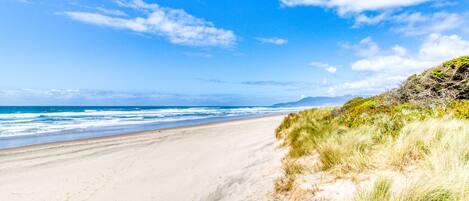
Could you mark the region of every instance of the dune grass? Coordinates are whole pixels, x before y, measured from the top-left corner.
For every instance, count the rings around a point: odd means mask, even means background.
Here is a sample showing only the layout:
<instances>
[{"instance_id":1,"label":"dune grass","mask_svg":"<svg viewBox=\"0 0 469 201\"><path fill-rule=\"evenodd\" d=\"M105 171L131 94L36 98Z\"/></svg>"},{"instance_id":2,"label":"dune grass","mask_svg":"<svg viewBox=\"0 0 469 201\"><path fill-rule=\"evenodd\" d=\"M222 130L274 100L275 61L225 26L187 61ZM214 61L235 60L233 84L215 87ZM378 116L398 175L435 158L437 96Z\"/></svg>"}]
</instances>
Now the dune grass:
<instances>
[{"instance_id":1,"label":"dune grass","mask_svg":"<svg viewBox=\"0 0 469 201\"><path fill-rule=\"evenodd\" d=\"M469 200L469 88L469 56L463 56L445 62L441 65L409 78L398 88L374 97L366 98L354 98L341 107L312 109L288 115L276 131L277 138L284 140L284 145L290 149L285 161L286 178L287 190L293 188L296 179L301 173L295 170L296 162L303 158L312 158L314 165L300 168L303 172L307 168L328 178L326 182L331 182L330 178L352 180L357 190L353 200L362 201L458 201Z\"/></svg>"},{"instance_id":2,"label":"dune grass","mask_svg":"<svg viewBox=\"0 0 469 201\"><path fill-rule=\"evenodd\" d=\"M351 130L344 133L334 135L323 139L323 141L318 145L316 150L318 152L322 170L330 170L337 173L344 173L356 170L363 170L371 166L367 156L371 150L373 145L373 141L371 133L373 129L369 127L359 127L361 128Z\"/></svg>"},{"instance_id":3,"label":"dune grass","mask_svg":"<svg viewBox=\"0 0 469 201\"><path fill-rule=\"evenodd\" d=\"M388 178L384 177L379 177L374 183L372 187L366 191L358 192L355 199L353 200L360 201L389 201L391 197L391 190L392 180Z\"/></svg>"},{"instance_id":4,"label":"dune grass","mask_svg":"<svg viewBox=\"0 0 469 201\"><path fill-rule=\"evenodd\" d=\"M414 167L410 175L406 178L405 185L398 185L394 186L393 191L386 199L379 200L412 201L424 201L428 200L441 201L451 200L458 201L469 200L469 122L455 119L433 119L422 122L414 122L404 127L397 139L389 142L390 146L383 146L381 151L388 151L387 157L382 158L392 167L397 167L401 169L410 165ZM376 184L359 195L357 199L361 201L376 200L374 195L378 190L380 185ZM390 185L393 179L388 179Z\"/></svg>"},{"instance_id":5,"label":"dune grass","mask_svg":"<svg viewBox=\"0 0 469 201\"><path fill-rule=\"evenodd\" d=\"M380 200L413 201L436 200L469 200L469 120L469 101L465 100L444 102L444 104L414 104L410 103L392 104L384 104L381 96L369 98L359 98L351 100L341 108L330 108L312 109L295 114L289 115L277 130L277 137L284 139L285 145L289 147L288 158L293 161L304 156L316 154L318 159L317 171L322 171L339 178L355 176L362 173L372 174L378 170L386 170L400 172L406 171L405 184L394 185L393 178L385 178L379 179L370 187L357 192L354 200ZM292 186L297 174L289 174L288 181Z\"/></svg>"},{"instance_id":6,"label":"dune grass","mask_svg":"<svg viewBox=\"0 0 469 201\"><path fill-rule=\"evenodd\" d=\"M303 169L303 167L293 161L288 160L284 160L283 163L283 167L284 173L282 177L276 181L275 186L275 191L278 192L287 192L292 190L294 186L295 180L297 175L302 173Z\"/></svg>"}]
</instances>

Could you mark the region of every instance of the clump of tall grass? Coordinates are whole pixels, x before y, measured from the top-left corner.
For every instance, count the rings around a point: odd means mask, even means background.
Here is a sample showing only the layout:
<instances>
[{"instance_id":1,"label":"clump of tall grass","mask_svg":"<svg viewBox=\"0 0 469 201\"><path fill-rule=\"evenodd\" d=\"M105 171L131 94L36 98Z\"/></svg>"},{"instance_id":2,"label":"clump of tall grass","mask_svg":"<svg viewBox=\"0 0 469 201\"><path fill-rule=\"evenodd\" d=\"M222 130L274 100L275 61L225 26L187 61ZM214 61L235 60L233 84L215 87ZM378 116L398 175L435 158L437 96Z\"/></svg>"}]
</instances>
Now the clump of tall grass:
<instances>
[{"instance_id":1,"label":"clump of tall grass","mask_svg":"<svg viewBox=\"0 0 469 201\"><path fill-rule=\"evenodd\" d=\"M351 171L360 171L372 166L368 156L373 146L373 135L374 127L365 126L349 130L344 133L338 133L327 137L317 146L317 150L321 164L321 168L324 170L329 170L338 174L347 173Z\"/></svg>"},{"instance_id":2,"label":"clump of tall grass","mask_svg":"<svg viewBox=\"0 0 469 201\"><path fill-rule=\"evenodd\" d=\"M297 175L302 173L304 169L304 167L292 160L285 159L283 162L283 168L284 172L283 176L277 179L275 183L275 191L278 192L286 192L291 191L294 186L294 185Z\"/></svg>"},{"instance_id":3,"label":"clump of tall grass","mask_svg":"<svg viewBox=\"0 0 469 201\"><path fill-rule=\"evenodd\" d=\"M358 201L389 201L391 198L391 189L392 181L390 178L386 177L379 177L374 183L372 187L366 191L359 191L353 200Z\"/></svg>"},{"instance_id":4,"label":"clump of tall grass","mask_svg":"<svg viewBox=\"0 0 469 201\"><path fill-rule=\"evenodd\" d=\"M469 199L468 195L469 191L467 185L467 173L463 172L453 172L459 175L452 175L457 177L451 177L451 175L441 174L433 175L417 178L413 181L411 180L407 185L403 187L399 193L395 193L391 200L400 201L465 201Z\"/></svg>"},{"instance_id":5,"label":"clump of tall grass","mask_svg":"<svg viewBox=\"0 0 469 201\"><path fill-rule=\"evenodd\" d=\"M285 144L290 147L289 156L293 158L297 158L311 153L322 140L326 133L335 132L340 132L341 129L331 123L330 118L331 109L313 109L301 112L295 116L287 116L285 121L277 130L277 136L284 136ZM294 118L294 122L292 122Z\"/></svg>"},{"instance_id":6,"label":"clump of tall grass","mask_svg":"<svg viewBox=\"0 0 469 201\"><path fill-rule=\"evenodd\" d=\"M417 122L411 123L403 128L399 136L395 141L389 142L391 146L382 146L389 153L385 159L393 166L404 167L410 165L414 167L410 172L406 180L407 185L401 186L397 186L398 190L392 192L388 200L403 201L424 201L428 200L443 201L458 201L469 200L469 122L464 120L450 119L434 119L421 122ZM372 199L364 195L369 195L376 191L374 186L365 192L358 195L359 200L367 201Z\"/></svg>"},{"instance_id":7,"label":"clump of tall grass","mask_svg":"<svg viewBox=\"0 0 469 201\"><path fill-rule=\"evenodd\" d=\"M455 164L461 156L463 159L465 155L469 150L469 127L468 122L454 119L434 119L423 122L415 122L410 124L403 128L399 136L389 149L389 154L388 158L390 163L395 166L400 167L407 165L411 162L423 159L428 159L432 157L436 157L429 161L439 162L433 165L450 163ZM451 160L449 161L440 161L442 160Z\"/></svg>"}]
</instances>

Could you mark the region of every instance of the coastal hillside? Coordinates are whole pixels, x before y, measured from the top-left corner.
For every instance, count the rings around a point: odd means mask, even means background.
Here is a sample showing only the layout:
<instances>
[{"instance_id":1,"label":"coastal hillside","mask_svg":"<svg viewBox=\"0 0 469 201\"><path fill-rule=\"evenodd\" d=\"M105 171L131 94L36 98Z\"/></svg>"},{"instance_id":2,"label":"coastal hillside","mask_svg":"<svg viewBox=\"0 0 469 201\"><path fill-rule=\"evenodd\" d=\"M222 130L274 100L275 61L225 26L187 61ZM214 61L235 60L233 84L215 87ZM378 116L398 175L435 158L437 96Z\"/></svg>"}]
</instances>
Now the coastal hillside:
<instances>
[{"instance_id":1,"label":"coastal hillside","mask_svg":"<svg viewBox=\"0 0 469 201\"><path fill-rule=\"evenodd\" d=\"M298 107L317 106L315 107L322 106L334 106L341 105L348 101L350 99L354 97L354 96L347 95L347 96L327 97L307 97L303 98L300 100L295 102L291 102L274 104L273 107Z\"/></svg>"},{"instance_id":2,"label":"coastal hillside","mask_svg":"<svg viewBox=\"0 0 469 201\"><path fill-rule=\"evenodd\" d=\"M445 62L418 75L411 76L398 88L376 96L367 98L355 98L345 103L342 107L330 108L312 109L288 115L276 131L277 138L282 140L289 152L283 161L284 174L275 182L275 200L344 200L367 201L398 201L451 200L458 201L469 200L469 55Z\"/></svg>"},{"instance_id":3,"label":"coastal hillside","mask_svg":"<svg viewBox=\"0 0 469 201\"><path fill-rule=\"evenodd\" d=\"M469 56L466 56L444 62L443 64L437 67L429 69L421 74L412 76L407 79L402 86L386 94L389 98L399 102L416 102L429 100L438 100L469 99Z\"/></svg>"}]
</instances>

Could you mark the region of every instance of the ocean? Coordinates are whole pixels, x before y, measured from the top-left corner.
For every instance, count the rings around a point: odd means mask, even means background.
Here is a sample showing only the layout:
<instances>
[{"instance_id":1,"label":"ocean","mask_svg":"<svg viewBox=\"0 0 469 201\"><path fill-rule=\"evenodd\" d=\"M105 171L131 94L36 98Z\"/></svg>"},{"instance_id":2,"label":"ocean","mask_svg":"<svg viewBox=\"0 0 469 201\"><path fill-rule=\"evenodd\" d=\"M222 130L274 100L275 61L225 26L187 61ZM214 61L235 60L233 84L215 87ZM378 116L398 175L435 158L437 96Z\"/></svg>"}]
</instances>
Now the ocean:
<instances>
[{"instance_id":1,"label":"ocean","mask_svg":"<svg viewBox=\"0 0 469 201\"><path fill-rule=\"evenodd\" d=\"M215 122L288 113L300 110L301 108L259 107L141 107L123 106L101 107L95 106L91 107L65 106L26 106L22 107L8 106L0 107L0 148L9 148L53 142L65 141L121 134L142 131L193 125Z\"/></svg>"}]
</instances>

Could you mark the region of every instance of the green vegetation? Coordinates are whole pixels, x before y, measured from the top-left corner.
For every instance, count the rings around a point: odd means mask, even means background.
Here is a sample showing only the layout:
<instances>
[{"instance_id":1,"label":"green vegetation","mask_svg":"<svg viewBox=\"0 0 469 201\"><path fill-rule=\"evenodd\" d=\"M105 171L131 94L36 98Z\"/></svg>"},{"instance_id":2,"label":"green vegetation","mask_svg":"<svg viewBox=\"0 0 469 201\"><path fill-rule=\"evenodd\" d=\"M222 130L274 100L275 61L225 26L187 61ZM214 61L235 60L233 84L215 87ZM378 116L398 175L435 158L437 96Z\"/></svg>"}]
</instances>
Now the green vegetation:
<instances>
[{"instance_id":1,"label":"green vegetation","mask_svg":"<svg viewBox=\"0 0 469 201\"><path fill-rule=\"evenodd\" d=\"M428 100L465 99L469 99L469 56L464 56L444 62L442 65L428 70L419 75L415 75L408 78L401 87L385 94L389 101L397 103L408 102L424 102Z\"/></svg>"},{"instance_id":2,"label":"green vegetation","mask_svg":"<svg viewBox=\"0 0 469 201\"><path fill-rule=\"evenodd\" d=\"M357 198L355 198L355 200L360 201L389 201L391 197L391 188L392 180L388 178L382 177L381 177L376 180L374 184L369 190L370 191L361 192L357 194Z\"/></svg>"},{"instance_id":3,"label":"green vegetation","mask_svg":"<svg viewBox=\"0 0 469 201\"><path fill-rule=\"evenodd\" d=\"M445 75L444 72L441 67L436 67L438 68L434 68L431 72L431 74L437 78L441 78Z\"/></svg>"},{"instance_id":4,"label":"green vegetation","mask_svg":"<svg viewBox=\"0 0 469 201\"><path fill-rule=\"evenodd\" d=\"M461 98L466 96L464 87L450 90L461 96L445 96L445 98L429 93L425 96L413 95L405 98L395 93L404 92L410 90L416 92L419 85L424 91L434 87L426 85L425 79L436 80L428 77L436 77L442 80L450 75L454 77L457 70L464 79L457 82L468 82L469 67L462 71L463 66L468 65L469 57L462 57L444 63L442 66L411 77L407 81L401 88L378 96L367 98L354 98L339 108L330 108L312 109L288 115L277 130L277 137L284 140L284 145L290 148L287 159L290 169L295 166L295 161L303 157L316 156L318 161L312 171L321 172L337 178L353 178L361 174L373 175L379 171L390 171L403 175L406 185L394 183L393 178L380 178L370 187L359 191L354 199L366 201L377 200L421 201L428 200L469 200L469 100ZM282 179L288 178L287 188L276 187L285 191L291 190L296 177L302 171L289 171L290 173ZM443 91L449 86L445 86L438 90ZM448 69L459 69L452 71L449 75Z\"/></svg>"},{"instance_id":5,"label":"green vegetation","mask_svg":"<svg viewBox=\"0 0 469 201\"><path fill-rule=\"evenodd\" d=\"M443 65L454 69L459 68L463 66L468 64L469 62L469 56L464 56L451 60L444 62Z\"/></svg>"},{"instance_id":6,"label":"green vegetation","mask_svg":"<svg viewBox=\"0 0 469 201\"><path fill-rule=\"evenodd\" d=\"M291 161L286 160L283 164L284 176L275 183L275 191L278 192L287 192L292 190L294 185L295 179L297 175L302 173L303 172L303 168L302 166Z\"/></svg>"}]
</instances>

